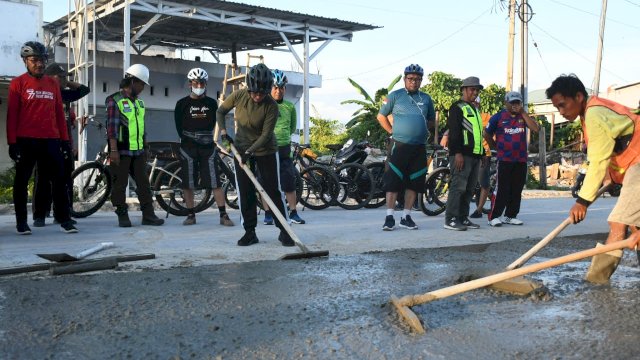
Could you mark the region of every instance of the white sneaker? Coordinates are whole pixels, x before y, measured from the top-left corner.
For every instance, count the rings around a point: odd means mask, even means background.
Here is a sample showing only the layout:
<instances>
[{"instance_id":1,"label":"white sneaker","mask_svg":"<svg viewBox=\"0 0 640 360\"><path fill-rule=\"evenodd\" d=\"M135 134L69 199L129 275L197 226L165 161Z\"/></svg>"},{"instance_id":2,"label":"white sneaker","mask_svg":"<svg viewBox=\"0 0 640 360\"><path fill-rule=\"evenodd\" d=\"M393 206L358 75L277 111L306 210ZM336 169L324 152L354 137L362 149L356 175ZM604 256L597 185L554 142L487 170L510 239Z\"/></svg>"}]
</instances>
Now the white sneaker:
<instances>
[{"instance_id":1,"label":"white sneaker","mask_svg":"<svg viewBox=\"0 0 640 360\"><path fill-rule=\"evenodd\" d=\"M493 219L488 221L488 224L493 227L499 227L501 226L503 222L499 219L501 218L495 218Z\"/></svg>"},{"instance_id":2,"label":"white sneaker","mask_svg":"<svg viewBox=\"0 0 640 360\"><path fill-rule=\"evenodd\" d=\"M522 225L523 223L524 222L516 218L514 218L504 217L504 219L502 222L506 224L517 225Z\"/></svg>"}]
</instances>

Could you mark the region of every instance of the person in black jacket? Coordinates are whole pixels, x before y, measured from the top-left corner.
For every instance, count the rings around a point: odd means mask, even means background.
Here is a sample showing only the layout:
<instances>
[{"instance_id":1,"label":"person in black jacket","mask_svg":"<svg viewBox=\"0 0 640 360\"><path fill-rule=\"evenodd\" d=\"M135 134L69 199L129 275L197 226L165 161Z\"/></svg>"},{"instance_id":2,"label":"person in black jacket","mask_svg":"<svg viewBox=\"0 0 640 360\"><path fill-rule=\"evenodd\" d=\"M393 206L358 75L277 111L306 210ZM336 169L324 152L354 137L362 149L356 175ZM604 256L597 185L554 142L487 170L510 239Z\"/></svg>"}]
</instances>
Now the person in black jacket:
<instances>
[{"instance_id":1,"label":"person in black jacket","mask_svg":"<svg viewBox=\"0 0 640 360\"><path fill-rule=\"evenodd\" d=\"M479 225L472 223L468 217L471 198L477 182L480 163L484 153L484 149L482 145L482 133L483 129L481 115L473 103L483 88L477 77L469 77L464 79L461 88L461 99L453 104L449 110L447 125L449 132L449 164L451 172L451 180L446 207L444 229L462 231L469 229L478 229Z\"/></svg>"},{"instance_id":2,"label":"person in black jacket","mask_svg":"<svg viewBox=\"0 0 640 360\"><path fill-rule=\"evenodd\" d=\"M69 73L58 63L52 63L45 68L44 74L53 78L59 83L66 117L69 141L61 141L61 148L64 159L64 180L67 185L67 189L70 206L73 200L73 189L71 175L74 169L74 159L77 149L73 142L72 129L75 129L75 114L70 104L89 94L90 90L87 86L68 80ZM41 227L45 226L45 219L50 212L52 204L52 179L41 172L36 168L34 185L33 210L33 227ZM75 225L75 220L70 221Z\"/></svg>"}]
</instances>

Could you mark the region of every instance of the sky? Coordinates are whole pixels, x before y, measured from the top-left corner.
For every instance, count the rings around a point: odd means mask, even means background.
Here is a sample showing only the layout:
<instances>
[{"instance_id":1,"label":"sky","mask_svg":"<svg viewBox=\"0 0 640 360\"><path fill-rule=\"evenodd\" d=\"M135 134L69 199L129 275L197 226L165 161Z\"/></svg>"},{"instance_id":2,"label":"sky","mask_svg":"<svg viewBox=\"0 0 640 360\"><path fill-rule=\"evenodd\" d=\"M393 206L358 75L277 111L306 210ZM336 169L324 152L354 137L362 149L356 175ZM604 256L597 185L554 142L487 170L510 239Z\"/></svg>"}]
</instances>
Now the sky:
<instances>
[{"instance_id":1,"label":"sky","mask_svg":"<svg viewBox=\"0 0 640 360\"><path fill-rule=\"evenodd\" d=\"M378 26L378 29L356 32L351 42L333 41L318 54L310 64L310 72L322 74L322 88L310 90L311 115L347 122L357 107L339 104L346 99L363 99L346 79L351 78L364 87L372 97L377 89L388 86L392 79L403 72L404 67L415 62L425 69L425 86L428 72L443 71L462 79L469 76L478 76L484 86L494 83L506 87L509 15L505 5L500 0L465 0L451 1L431 0L395 1L359 0L333 0L311 1L274 0L264 1L246 0L237 2ZM528 90L532 91L548 87L553 79L560 74L575 73L589 89L594 86L600 17L602 0L528 0L534 14L529 24L528 51ZM640 82L640 0L608 0L600 84L600 91L605 91L610 86ZM300 70L291 54L264 50L265 62L269 67L285 70ZM67 14L67 0L44 0L44 21L51 21ZM514 89L521 86L520 26L517 22L514 53ZM312 43L310 47L311 54L321 43ZM221 62L230 62L230 56L221 56ZM302 55L302 46L296 46L296 51ZM239 53L237 58L242 59L247 55Z\"/></svg>"}]
</instances>

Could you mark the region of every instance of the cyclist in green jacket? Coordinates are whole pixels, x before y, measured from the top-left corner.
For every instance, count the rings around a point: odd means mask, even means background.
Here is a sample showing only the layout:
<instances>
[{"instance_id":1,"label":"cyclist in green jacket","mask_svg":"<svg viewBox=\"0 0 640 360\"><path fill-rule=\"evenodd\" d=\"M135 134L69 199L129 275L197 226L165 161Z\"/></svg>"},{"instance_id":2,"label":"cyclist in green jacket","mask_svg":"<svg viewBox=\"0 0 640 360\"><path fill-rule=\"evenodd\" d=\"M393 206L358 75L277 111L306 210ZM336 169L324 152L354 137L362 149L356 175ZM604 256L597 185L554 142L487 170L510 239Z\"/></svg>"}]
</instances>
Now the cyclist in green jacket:
<instances>
[{"instance_id":1,"label":"cyclist in green jacket","mask_svg":"<svg viewBox=\"0 0 640 360\"><path fill-rule=\"evenodd\" d=\"M281 189L285 194L289 209L289 217L292 222L298 224L305 224L305 221L298 214L296 210L297 199L295 190L296 182L296 177L294 165L290 156L291 150L291 136L297 128L297 121L296 112L294 104L284 99L288 80L285 74L280 70L272 70L273 78L273 85L271 91L271 96L278 104L279 114L274 131L276 138L278 148L280 181ZM269 209L267 204L264 204L265 208L265 213L264 224L269 225L273 225L273 218L272 213Z\"/></svg>"},{"instance_id":2,"label":"cyclist in green jacket","mask_svg":"<svg viewBox=\"0 0 640 360\"><path fill-rule=\"evenodd\" d=\"M278 114L278 105L269 95L273 82L271 70L265 64L259 63L251 68L246 77L247 88L234 91L219 107L216 113L216 119L223 142L234 143L242 158L242 162L254 170L258 169L262 177L265 191L275 204L279 212L286 217L284 197L280 190L277 148L274 130ZM240 208L242 216L242 224L246 232L237 243L238 246L249 246L259 242L255 232L255 228L257 224L257 200L255 194L255 187L251 180L243 170L236 159L235 162L236 181ZM236 132L235 142L226 132L225 115L235 108ZM275 224L280 230L279 240L283 246L295 246L294 241L285 230L276 217Z\"/></svg>"}]
</instances>

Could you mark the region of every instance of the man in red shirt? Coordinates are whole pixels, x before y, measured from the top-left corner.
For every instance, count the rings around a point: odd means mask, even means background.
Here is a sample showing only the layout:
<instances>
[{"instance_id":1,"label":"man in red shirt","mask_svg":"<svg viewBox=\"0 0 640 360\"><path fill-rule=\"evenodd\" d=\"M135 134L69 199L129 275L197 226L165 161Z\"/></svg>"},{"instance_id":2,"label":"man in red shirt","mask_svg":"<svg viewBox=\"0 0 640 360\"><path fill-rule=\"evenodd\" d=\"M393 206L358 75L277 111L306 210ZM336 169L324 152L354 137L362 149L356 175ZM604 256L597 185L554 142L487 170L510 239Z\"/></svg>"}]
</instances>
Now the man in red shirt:
<instances>
[{"instance_id":1,"label":"man in red shirt","mask_svg":"<svg viewBox=\"0 0 640 360\"><path fill-rule=\"evenodd\" d=\"M51 178L53 183L54 206L60 210L55 216L63 232L76 234L77 230L72 223L69 214L69 200L66 194L66 185L63 179L63 157L61 149L61 141L69 141L59 85L54 79L43 74L47 57L47 50L41 43L30 41L21 46L21 56L28 71L13 79L9 87L7 118L7 138L9 146L9 154L16 164L16 173L13 189L13 197L16 215L17 233L23 235L32 234L27 222L27 186L35 165Z\"/></svg>"}]
</instances>

